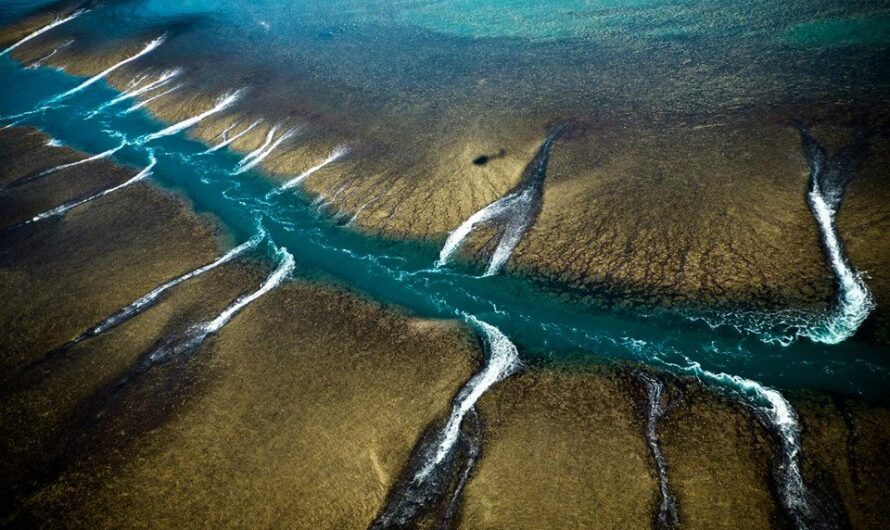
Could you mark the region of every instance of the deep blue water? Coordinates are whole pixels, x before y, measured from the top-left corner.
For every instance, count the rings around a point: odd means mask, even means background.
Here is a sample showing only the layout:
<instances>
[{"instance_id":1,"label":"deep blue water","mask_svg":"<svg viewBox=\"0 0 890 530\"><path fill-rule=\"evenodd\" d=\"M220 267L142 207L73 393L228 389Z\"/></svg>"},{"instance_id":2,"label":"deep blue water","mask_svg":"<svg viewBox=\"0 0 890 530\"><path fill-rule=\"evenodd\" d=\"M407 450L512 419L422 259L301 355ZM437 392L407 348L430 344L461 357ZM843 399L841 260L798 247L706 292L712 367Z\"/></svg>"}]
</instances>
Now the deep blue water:
<instances>
[{"instance_id":1,"label":"deep blue water","mask_svg":"<svg viewBox=\"0 0 890 530\"><path fill-rule=\"evenodd\" d=\"M519 347L527 362L546 359L590 362L635 361L687 374L698 374L697 363L709 372L734 374L782 389L811 388L884 399L890 364L886 350L853 341L831 346L801 340L789 346L766 343L758 336L741 334L729 329L714 330L677 315L605 311L576 306L547 294L522 279L501 276L480 278L463 269L431 270L439 249L429 244L381 240L335 224L311 204L311 198L296 191L270 195L276 184L256 171L233 176L233 170L241 157L224 151L202 156L206 146L179 134L140 145L131 145L116 153L115 161L140 169L147 164L150 149L159 159L152 179L189 197L198 211L210 212L223 221L238 241L250 237L260 221L274 243L289 248L299 263L299 275L318 281L334 281L378 301L403 307L422 317L453 318L471 314L502 329ZM71 147L94 154L118 145L122 136L132 141L166 127L144 112L117 114L127 105L108 108L89 120L85 117L117 94L103 80L65 100L61 105L24 118L19 124L35 126ZM81 80L53 68L26 70L5 56L0 61L0 115L9 116L34 109L53 97L79 84Z\"/></svg>"}]
</instances>

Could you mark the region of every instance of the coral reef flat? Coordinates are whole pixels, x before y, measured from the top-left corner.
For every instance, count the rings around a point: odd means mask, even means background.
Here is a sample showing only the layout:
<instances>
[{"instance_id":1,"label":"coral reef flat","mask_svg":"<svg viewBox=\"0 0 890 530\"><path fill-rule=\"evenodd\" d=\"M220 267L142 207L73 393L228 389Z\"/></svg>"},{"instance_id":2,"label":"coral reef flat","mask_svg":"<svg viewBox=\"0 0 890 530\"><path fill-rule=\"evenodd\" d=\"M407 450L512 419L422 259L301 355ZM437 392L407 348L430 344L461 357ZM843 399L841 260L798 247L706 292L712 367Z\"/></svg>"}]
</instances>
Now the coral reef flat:
<instances>
[{"instance_id":1,"label":"coral reef flat","mask_svg":"<svg viewBox=\"0 0 890 530\"><path fill-rule=\"evenodd\" d=\"M602 2L274 0L238 3L142 1L16 0L0 11L0 528L329 528L334 529L763 528L813 530L886 528L890 433L890 185L889 10L878 2L769 3L608 0Z\"/></svg>"}]
</instances>

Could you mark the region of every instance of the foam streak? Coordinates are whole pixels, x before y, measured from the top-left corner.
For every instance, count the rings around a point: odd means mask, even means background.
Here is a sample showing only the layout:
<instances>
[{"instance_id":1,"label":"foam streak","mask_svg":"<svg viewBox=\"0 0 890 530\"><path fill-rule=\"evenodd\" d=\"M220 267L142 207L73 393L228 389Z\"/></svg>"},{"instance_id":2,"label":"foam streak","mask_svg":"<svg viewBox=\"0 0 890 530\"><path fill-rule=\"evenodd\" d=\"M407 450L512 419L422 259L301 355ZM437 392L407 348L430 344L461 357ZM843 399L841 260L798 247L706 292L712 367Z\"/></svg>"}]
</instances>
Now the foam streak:
<instances>
[{"instance_id":1,"label":"foam streak","mask_svg":"<svg viewBox=\"0 0 890 530\"><path fill-rule=\"evenodd\" d=\"M337 146L324 161L306 170L296 177L286 182L280 189L284 190L289 189L298 185L311 175L344 156L349 152L349 148L345 146Z\"/></svg>"},{"instance_id":2,"label":"foam streak","mask_svg":"<svg viewBox=\"0 0 890 530\"><path fill-rule=\"evenodd\" d=\"M204 112L190 118L183 120L160 131L146 136L139 143L146 143L159 138L172 135L187 129L210 116L226 109L234 103L240 98L242 91L237 89L237 91L220 96L213 107Z\"/></svg>"},{"instance_id":3,"label":"foam streak","mask_svg":"<svg viewBox=\"0 0 890 530\"><path fill-rule=\"evenodd\" d=\"M435 267L442 267L448 262L477 226L495 224L501 229L497 246L490 259L485 276L495 275L501 271L522 239L534 223L540 208L546 171L553 143L559 134L558 130L549 136L540 147L535 156L525 168L522 179L509 193L478 211L450 233L440 253Z\"/></svg>"},{"instance_id":4,"label":"foam streak","mask_svg":"<svg viewBox=\"0 0 890 530\"><path fill-rule=\"evenodd\" d=\"M88 10L78 10L65 18L59 19L58 18L51 23L39 29L13 44L0 52L0 56L6 55L13 50L33 39L88 12Z\"/></svg>"},{"instance_id":5,"label":"foam streak","mask_svg":"<svg viewBox=\"0 0 890 530\"><path fill-rule=\"evenodd\" d=\"M105 196L146 178L150 176L157 161L152 154L150 164L136 175L123 183L112 187L85 198L68 203L62 205L37 215L29 220L24 222L25 225L44 220L48 218L62 215L69 211L82 205Z\"/></svg>"},{"instance_id":6,"label":"foam streak","mask_svg":"<svg viewBox=\"0 0 890 530\"><path fill-rule=\"evenodd\" d=\"M115 147L84 159L73 162L60 165L42 172L37 175L37 177L42 177L66 169L110 157L127 145L127 141L125 139L121 144Z\"/></svg>"},{"instance_id":7,"label":"foam streak","mask_svg":"<svg viewBox=\"0 0 890 530\"><path fill-rule=\"evenodd\" d=\"M226 147L245 135L258 126L264 120L258 119L246 128L231 137L225 136L235 125L234 124L221 134L223 140L216 145L206 150L204 153L210 153L215 152Z\"/></svg>"},{"instance_id":8,"label":"foam streak","mask_svg":"<svg viewBox=\"0 0 890 530\"><path fill-rule=\"evenodd\" d=\"M482 332L488 347L488 359L482 370L478 372L465 384L456 397L447 423L438 436L439 443L435 451L415 476L415 481L422 481L439 465L452 450L458 438L462 421L467 412L472 409L480 397L493 385L516 372L521 366L516 346L497 328L473 317L468 317Z\"/></svg>"},{"instance_id":9,"label":"foam streak","mask_svg":"<svg viewBox=\"0 0 890 530\"><path fill-rule=\"evenodd\" d=\"M265 140L261 146L247 155L239 163L233 173L235 175L243 173L253 168L259 164L267 157L282 143L293 136L297 131L297 129L291 129L281 134L278 138L274 138L275 134L280 127L276 125L270 129Z\"/></svg>"},{"instance_id":10,"label":"foam streak","mask_svg":"<svg viewBox=\"0 0 890 530\"><path fill-rule=\"evenodd\" d=\"M125 65L138 59L159 47L166 40L163 35L151 41L141 50L137 53L109 67L86 80L76 87L52 98L49 103L54 103L64 99L88 87L102 79L112 72Z\"/></svg>"}]
</instances>

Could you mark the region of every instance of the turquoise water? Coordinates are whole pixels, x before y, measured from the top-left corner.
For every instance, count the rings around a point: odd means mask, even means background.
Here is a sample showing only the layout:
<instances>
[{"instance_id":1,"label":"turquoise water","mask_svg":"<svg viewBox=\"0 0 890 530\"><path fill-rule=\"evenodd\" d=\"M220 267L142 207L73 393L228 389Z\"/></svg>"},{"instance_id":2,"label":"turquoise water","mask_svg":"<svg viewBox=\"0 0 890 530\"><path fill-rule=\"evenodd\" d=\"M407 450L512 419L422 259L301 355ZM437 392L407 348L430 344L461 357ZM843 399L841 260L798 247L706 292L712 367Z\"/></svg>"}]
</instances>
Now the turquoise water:
<instances>
[{"instance_id":1,"label":"turquoise water","mask_svg":"<svg viewBox=\"0 0 890 530\"><path fill-rule=\"evenodd\" d=\"M890 2L857 0L728 1L720 0L600 0L541 1L519 0L367 0L263 0L244 2L213 0L135 0L104 3L57 33L77 38L74 47L87 53L138 36L140 40L169 31L170 43L150 58L167 67L185 66L207 85L229 85L236 79L250 79L271 89L257 92L255 105L285 113L293 109L295 95L313 111L338 114L333 120L366 115L373 129L393 120L431 120L453 113L559 118L662 119L667 115L680 120L702 115L724 118L726 113L785 110L840 100L864 109L889 108L890 76L885 58ZM0 5L0 23L5 23L49 2L41 0L22 0ZM223 61L228 68L214 68Z\"/></svg>"},{"instance_id":2,"label":"turquoise water","mask_svg":"<svg viewBox=\"0 0 890 530\"><path fill-rule=\"evenodd\" d=\"M222 220L240 242L253 235L259 222L276 244L287 247L298 259L298 275L315 281L333 281L386 304L395 304L425 318L463 318L469 314L498 327L518 345L526 363L555 360L582 362L634 361L686 374L697 373L697 365L711 372L737 375L782 389L813 388L885 400L890 363L886 349L850 341L832 346L800 341L785 347L727 329L712 329L677 315L606 311L572 305L549 295L522 279L500 276L480 278L462 269L432 270L439 248L433 245L377 239L337 225L312 205L311 198L298 191L271 193L277 185L257 171L233 175L240 156L222 151L205 155L206 146L179 134L144 144L134 143L114 154L115 161L140 169L148 163L149 150L158 158L153 180L188 197L198 211L210 212ZM74 94L60 105L23 118L18 124L35 126L69 146L94 154L119 145L122 136L134 141L166 127L144 112L121 115L118 107L105 108L89 120L85 118L118 94L102 81ZM26 70L5 56L0 61L0 115L8 116L38 108L43 102L78 85L82 80L52 68Z\"/></svg>"}]
</instances>

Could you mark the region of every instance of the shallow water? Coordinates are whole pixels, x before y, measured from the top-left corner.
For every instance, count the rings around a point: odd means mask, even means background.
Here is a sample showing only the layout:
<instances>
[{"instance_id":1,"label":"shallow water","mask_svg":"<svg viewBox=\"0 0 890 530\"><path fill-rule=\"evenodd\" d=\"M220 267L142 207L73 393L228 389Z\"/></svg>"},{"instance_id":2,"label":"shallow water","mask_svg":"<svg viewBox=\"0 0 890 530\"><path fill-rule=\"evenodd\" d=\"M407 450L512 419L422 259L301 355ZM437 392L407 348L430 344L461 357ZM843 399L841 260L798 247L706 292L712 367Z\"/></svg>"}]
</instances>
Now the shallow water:
<instances>
[{"instance_id":1,"label":"shallow water","mask_svg":"<svg viewBox=\"0 0 890 530\"><path fill-rule=\"evenodd\" d=\"M37 126L64 144L95 154L119 146L122 136L134 142L112 155L115 161L140 169L148 163L149 148L158 159L151 179L187 195L199 212L213 212L242 241L253 235L259 221L275 243L293 251L301 275L323 281L336 281L383 302L401 305L424 317L461 318L469 314L498 327L519 346L524 359L603 361L629 360L686 372L697 363L712 373L726 372L781 388L818 388L883 400L890 363L884 349L852 341L832 346L799 341L787 347L763 342L762 338L696 324L678 315L604 311L572 305L544 293L526 281L513 277L479 277L459 268L433 269L438 249L430 244L377 239L336 225L296 189L274 195L274 183L256 171L235 175L240 157L224 150L203 154L207 146L175 134L143 144L138 141L165 128L143 111L120 115L107 108L88 121L84 118L118 94L101 81L66 98L62 106L26 116L20 124ZM54 69L27 70L5 57L0 64L0 114L9 115L29 111L56 95L77 86L81 80Z\"/></svg>"}]
</instances>

